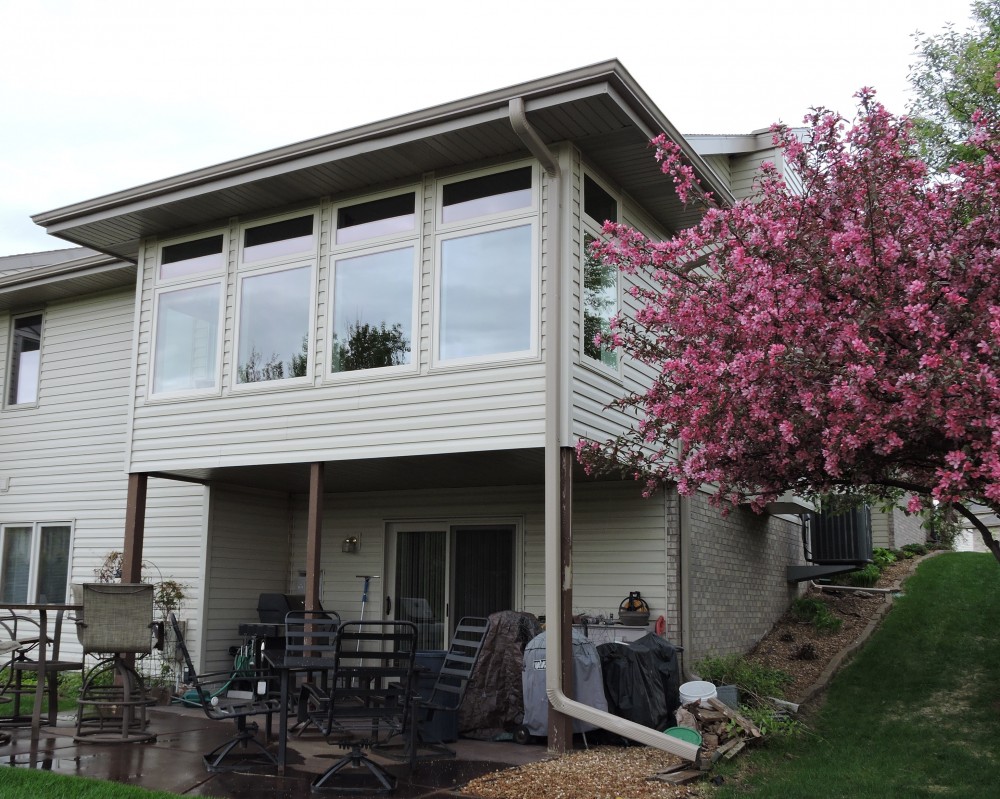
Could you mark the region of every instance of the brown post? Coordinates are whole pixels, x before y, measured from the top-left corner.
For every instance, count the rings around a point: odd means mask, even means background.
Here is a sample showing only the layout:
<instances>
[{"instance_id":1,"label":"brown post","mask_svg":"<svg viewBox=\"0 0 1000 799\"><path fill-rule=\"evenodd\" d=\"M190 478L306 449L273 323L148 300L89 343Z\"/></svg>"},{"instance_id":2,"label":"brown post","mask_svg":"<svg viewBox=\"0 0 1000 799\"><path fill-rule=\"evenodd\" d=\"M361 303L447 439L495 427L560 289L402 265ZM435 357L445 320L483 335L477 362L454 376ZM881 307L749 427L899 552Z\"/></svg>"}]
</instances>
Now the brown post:
<instances>
[{"instance_id":1,"label":"brown post","mask_svg":"<svg viewBox=\"0 0 1000 799\"><path fill-rule=\"evenodd\" d=\"M548 629L553 630L558 629L561 633L562 662L557 664L549 662L546 667L561 669L563 692L571 698L575 697L573 680L572 617L572 490L574 449L563 447L560 451L560 553L562 582L561 589L561 623L558 627L550 623ZM550 705L548 725L548 751L563 753L573 749L573 718L555 711Z\"/></svg>"},{"instance_id":2,"label":"brown post","mask_svg":"<svg viewBox=\"0 0 1000 799\"><path fill-rule=\"evenodd\" d=\"M319 609L320 596L320 573L324 478L324 462L313 462L310 469L307 530L306 576L305 595L305 606L307 610Z\"/></svg>"},{"instance_id":3,"label":"brown post","mask_svg":"<svg viewBox=\"0 0 1000 799\"><path fill-rule=\"evenodd\" d=\"M128 475L128 484L121 583L137 583L141 581L141 571L146 505L148 474L143 473L133 473Z\"/></svg>"}]
</instances>

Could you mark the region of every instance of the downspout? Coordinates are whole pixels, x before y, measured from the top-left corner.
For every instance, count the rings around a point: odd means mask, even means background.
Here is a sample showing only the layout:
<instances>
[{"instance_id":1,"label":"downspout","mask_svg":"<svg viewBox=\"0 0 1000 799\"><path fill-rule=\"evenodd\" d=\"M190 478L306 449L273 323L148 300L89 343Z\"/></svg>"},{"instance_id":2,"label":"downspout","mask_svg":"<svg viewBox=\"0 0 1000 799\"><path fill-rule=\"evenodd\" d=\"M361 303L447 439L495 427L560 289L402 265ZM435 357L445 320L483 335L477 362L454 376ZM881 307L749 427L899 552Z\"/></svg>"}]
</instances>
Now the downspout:
<instances>
[{"instance_id":1,"label":"downspout","mask_svg":"<svg viewBox=\"0 0 1000 799\"><path fill-rule=\"evenodd\" d=\"M681 644L683 650L682 659L682 673L686 680L697 680L701 678L690 670L690 661L692 656L691 571L691 501L689 497L680 494L675 487L678 503L678 537L679 541L678 564L679 577Z\"/></svg>"},{"instance_id":2,"label":"downspout","mask_svg":"<svg viewBox=\"0 0 1000 799\"><path fill-rule=\"evenodd\" d=\"M563 199L562 173L558 160L527 120L523 98L517 97L509 100L509 116L512 128L546 172L550 185L549 202L557 207L549 209L550 229L554 231L549 244L546 289L545 405L544 473L545 609L549 629L546 638L546 660L560 667L546 669L546 692L552 709L565 715L594 725L637 742L655 747L692 761L696 759L700 749L695 745L578 702L565 694L562 685L561 666L563 662L561 596L563 585L571 586L572 572L562 573L560 551L560 432L564 411L561 387L562 362L569 357L562 339L563 275L567 268Z\"/></svg>"}]
</instances>

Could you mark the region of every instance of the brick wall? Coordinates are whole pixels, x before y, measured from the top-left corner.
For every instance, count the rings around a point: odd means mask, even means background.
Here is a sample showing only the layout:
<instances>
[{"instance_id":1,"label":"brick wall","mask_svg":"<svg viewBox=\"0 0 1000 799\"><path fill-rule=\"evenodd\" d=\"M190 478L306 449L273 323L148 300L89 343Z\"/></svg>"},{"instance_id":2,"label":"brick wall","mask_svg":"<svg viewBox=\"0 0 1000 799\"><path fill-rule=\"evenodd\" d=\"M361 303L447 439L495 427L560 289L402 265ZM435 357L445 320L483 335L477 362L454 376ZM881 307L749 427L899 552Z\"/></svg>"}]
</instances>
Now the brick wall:
<instances>
[{"instance_id":1,"label":"brick wall","mask_svg":"<svg viewBox=\"0 0 1000 799\"><path fill-rule=\"evenodd\" d=\"M907 544L916 543L925 543L927 536L926 531L921 525L922 517L915 515L909 516L896 507L892 512L891 522L892 536L892 547L900 548Z\"/></svg>"},{"instance_id":2,"label":"brick wall","mask_svg":"<svg viewBox=\"0 0 1000 799\"><path fill-rule=\"evenodd\" d=\"M735 509L726 517L709 503L706 494L697 493L690 498L691 549L690 556L691 624L689 650L685 653L686 663L691 666L704 656L745 652L765 635L799 592L799 585L786 582L786 566L803 562L800 529L797 523L766 515L758 515L747 509Z\"/></svg>"}]
</instances>

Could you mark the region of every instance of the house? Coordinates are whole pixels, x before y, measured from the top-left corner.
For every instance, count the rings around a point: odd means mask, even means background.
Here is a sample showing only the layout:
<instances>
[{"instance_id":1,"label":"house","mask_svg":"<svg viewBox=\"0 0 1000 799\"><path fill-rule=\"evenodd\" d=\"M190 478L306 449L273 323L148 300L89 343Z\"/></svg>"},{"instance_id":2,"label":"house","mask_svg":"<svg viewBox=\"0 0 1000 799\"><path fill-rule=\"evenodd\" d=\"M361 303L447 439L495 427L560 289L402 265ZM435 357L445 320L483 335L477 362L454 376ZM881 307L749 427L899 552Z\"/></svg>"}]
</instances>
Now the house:
<instances>
[{"instance_id":1,"label":"house","mask_svg":"<svg viewBox=\"0 0 1000 799\"><path fill-rule=\"evenodd\" d=\"M745 650L763 635L797 592L784 569L802 560L801 527L793 504L759 516L740 508L724 518L702 494L682 499L671 487L645 500L635 482L588 479L573 460L577 440L610 438L630 421L605 407L613 397L646 383L643 367L591 342L617 307L631 307L626 276L595 273L583 250L605 219L618 219L659 238L697 221L698 210L680 205L652 157L648 139L663 131L681 146L704 187L725 202L749 193L758 164L779 158L767 135L682 137L618 62L612 61L288 146L33 216L52 235L83 248L0 259L0 333L5 351L0 419L0 595L61 598L65 583L88 581L109 551L125 548L124 578L137 578L141 562L188 587L184 610L193 650L206 666L225 666L240 622L254 619L260 592L301 593L344 615L412 616L423 624L423 646L441 649L458 617L508 608L545 613L615 614L629 592L638 590L692 663L706 654ZM371 578L365 607L362 574Z\"/></svg>"}]
</instances>

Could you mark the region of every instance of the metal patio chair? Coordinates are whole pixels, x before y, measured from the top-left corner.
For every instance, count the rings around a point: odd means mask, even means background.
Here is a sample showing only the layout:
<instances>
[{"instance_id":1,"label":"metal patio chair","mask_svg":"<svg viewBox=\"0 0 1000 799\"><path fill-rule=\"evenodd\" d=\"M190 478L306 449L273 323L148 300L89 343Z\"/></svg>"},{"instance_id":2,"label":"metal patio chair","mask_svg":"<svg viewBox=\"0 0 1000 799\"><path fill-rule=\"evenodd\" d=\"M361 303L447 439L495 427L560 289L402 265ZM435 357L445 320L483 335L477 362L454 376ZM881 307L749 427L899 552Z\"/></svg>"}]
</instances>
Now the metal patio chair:
<instances>
[{"instance_id":1,"label":"metal patio chair","mask_svg":"<svg viewBox=\"0 0 1000 799\"><path fill-rule=\"evenodd\" d=\"M191 687L191 702L201 706L207 717L214 720L233 720L236 725L236 735L202 757L209 772L231 771L241 767L260 764L278 766L278 760L257 738L258 726L256 722L247 720L255 716L266 715L269 723L271 714L285 711L280 706L280 700L270 697L272 676L268 671L247 667L236 671L196 672L177 619L171 612L168 619L187 668ZM238 745L240 758L227 760ZM256 755L246 753L252 747Z\"/></svg>"},{"instance_id":2,"label":"metal patio chair","mask_svg":"<svg viewBox=\"0 0 1000 799\"><path fill-rule=\"evenodd\" d=\"M312 782L313 791L328 789L344 792L386 792L395 788L396 778L388 770L368 757L365 751L395 735L407 732L412 736L416 727L409 722L413 704L413 683L417 627L410 621L347 621L342 624L337 636L329 692L310 717L328 741L350 751ZM367 770L374 779L346 782L338 779L348 767ZM415 763L415 746L410 742L410 769Z\"/></svg>"}]
</instances>

